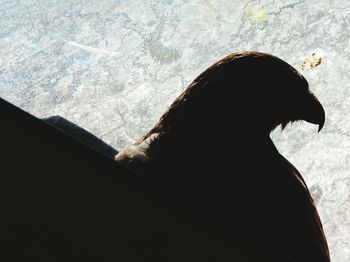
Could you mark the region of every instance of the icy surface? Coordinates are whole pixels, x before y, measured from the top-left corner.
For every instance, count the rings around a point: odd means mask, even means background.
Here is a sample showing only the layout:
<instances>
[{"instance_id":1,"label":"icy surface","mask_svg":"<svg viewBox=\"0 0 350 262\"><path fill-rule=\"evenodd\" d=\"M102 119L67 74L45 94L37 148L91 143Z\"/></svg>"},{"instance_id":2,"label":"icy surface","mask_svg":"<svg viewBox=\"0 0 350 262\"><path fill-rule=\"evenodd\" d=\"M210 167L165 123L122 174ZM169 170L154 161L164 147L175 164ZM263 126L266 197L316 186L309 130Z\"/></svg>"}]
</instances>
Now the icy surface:
<instances>
[{"instance_id":1,"label":"icy surface","mask_svg":"<svg viewBox=\"0 0 350 262\"><path fill-rule=\"evenodd\" d=\"M350 0L275 1L201 0L124 1L26 0L0 0L0 96L38 117L61 115L82 126L118 149L127 146L151 127L167 107L196 76L215 61L233 51L244 50L254 50L268 52L280 57L299 69L309 81L311 88L323 104L327 115L326 124L321 133L317 134L317 127L302 122L287 127L284 132L276 131L271 135L281 153L294 163L306 180L316 201L328 240L333 261L338 262L350 261L350 89L350 37ZM307 62L315 58L322 58L321 64Z\"/></svg>"}]
</instances>

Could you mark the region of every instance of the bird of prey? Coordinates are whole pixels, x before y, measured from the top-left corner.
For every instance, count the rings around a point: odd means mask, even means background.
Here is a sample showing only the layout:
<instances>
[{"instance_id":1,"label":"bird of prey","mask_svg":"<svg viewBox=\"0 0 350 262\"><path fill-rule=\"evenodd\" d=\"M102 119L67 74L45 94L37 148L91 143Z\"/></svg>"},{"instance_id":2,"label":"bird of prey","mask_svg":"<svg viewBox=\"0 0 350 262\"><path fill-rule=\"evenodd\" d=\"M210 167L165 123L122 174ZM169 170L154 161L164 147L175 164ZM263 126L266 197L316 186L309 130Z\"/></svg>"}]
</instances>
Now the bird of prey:
<instances>
[{"instance_id":1,"label":"bird of prey","mask_svg":"<svg viewBox=\"0 0 350 262\"><path fill-rule=\"evenodd\" d=\"M318 125L321 130L325 120L325 113L321 104L311 91L305 78L295 69L284 61L270 54L258 52L235 52L217 62L201 73L173 103L151 130L131 146L118 153L115 157L116 161L168 188L218 216L256 240L283 254L292 261L324 262L330 260L327 243L316 207L305 182L296 168L278 152L270 137L271 131L281 124L282 130L290 122L302 120Z\"/></svg>"}]
</instances>

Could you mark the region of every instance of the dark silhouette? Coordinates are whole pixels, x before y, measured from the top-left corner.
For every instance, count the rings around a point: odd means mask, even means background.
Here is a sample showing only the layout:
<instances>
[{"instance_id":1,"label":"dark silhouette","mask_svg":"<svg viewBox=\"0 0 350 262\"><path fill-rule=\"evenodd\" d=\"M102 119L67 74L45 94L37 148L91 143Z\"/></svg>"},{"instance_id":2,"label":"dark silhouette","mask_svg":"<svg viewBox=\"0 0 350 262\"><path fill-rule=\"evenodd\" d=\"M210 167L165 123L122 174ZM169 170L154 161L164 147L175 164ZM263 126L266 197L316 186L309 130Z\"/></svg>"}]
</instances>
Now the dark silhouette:
<instances>
[{"instance_id":1,"label":"dark silhouette","mask_svg":"<svg viewBox=\"0 0 350 262\"><path fill-rule=\"evenodd\" d=\"M177 98L155 126L143 137L133 145L116 155L116 160L137 172L151 178L225 220L260 242L266 244L296 261L330 261L328 247L317 210L305 182L295 167L278 152L269 136L271 131L281 124L283 129L289 122L303 120L319 125L320 132L325 120L325 115L322 105L310 91L306 79L283 60L268 54L256 52L241 52L231 54L210 67L197 77L183 93Z\"/></svg>"},{"instance_id":2,"label":"dark silhouette","mask_svg":"<svg viewBox=\"0 0 350 262\"><path fill-rule=\"evenodd\" d=\"M85 145L73 137L81 138L82 134L68 123L59 126L66 134L8 103L0 98L1 125L0 132L1 144L0 201L1 205L0 228L0 261L12 262L23 261L77 261L168 262L189 262L198 261L205 262L228 261L251 262L291 262L288 258L253 240L219 219L199 209L151 181L146 177L137 175L106 156L95 151L92 145L97 141L86 140Z\"/></svg>"},{"instance_id":3,"label":"dark silhouette","mask_svg":"<svg viewBox=\"0 0 350 262\"><path fill-rule=\"evenodd\" d=\"M118 151L97 137L81 127L66 119L60 116L51 116L43 119L41 119L50 125L58 129L69 136L75 138L80 142L86 145L100 153L110 158L114 158L114 155L118 153Z\"/></svg>"}]
</instances>

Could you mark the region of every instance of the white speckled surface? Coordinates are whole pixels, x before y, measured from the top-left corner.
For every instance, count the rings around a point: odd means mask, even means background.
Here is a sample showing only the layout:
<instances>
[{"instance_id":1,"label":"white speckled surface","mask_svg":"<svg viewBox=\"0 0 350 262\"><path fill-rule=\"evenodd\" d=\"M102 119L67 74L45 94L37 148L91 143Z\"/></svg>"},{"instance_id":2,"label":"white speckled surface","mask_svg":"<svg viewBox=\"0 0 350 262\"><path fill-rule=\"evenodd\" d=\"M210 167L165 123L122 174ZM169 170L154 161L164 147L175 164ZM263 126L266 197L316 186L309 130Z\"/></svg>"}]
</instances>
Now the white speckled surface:
<instances>
[{"instance_id":1,"label":"white speckled surface","mask_svg":"<svg viewBox=\"0 0 350 262\"><path fill-rule=\"evenodd\" d=\"M80 125L119 149L131 143L153 125L165 109L198 74L215 61L233 51L242 50L254 50L272 53L282 58L301 71L304 59L315 53L323 58L320 65L312 69L305 67L303 73L308 80L312 89L323 104L327 115L325 128L317 135L317 127L301 122L287 127L284 132L276 131L271 135L278 148L302 173L312 192L317 204L329 243L333 262L350 262L350 72L350 0L275 1L201 0L126 1L24 0L0 0L0 96L38 117L61 115Z\"/></svg>"}]
</instances>

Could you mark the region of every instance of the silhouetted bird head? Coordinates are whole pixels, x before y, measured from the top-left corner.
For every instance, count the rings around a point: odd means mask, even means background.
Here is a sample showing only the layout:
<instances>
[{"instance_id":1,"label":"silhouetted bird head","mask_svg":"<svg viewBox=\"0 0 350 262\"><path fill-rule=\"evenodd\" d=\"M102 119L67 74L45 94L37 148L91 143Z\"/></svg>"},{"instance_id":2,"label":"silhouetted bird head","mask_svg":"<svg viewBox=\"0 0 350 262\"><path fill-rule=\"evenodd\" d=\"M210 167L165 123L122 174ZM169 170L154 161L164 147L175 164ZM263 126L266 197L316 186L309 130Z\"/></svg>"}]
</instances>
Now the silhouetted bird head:
<instances>
[{"instance_id":1,"label":"silhouetted bird head","mask_svg":"<svg viewBox=\"0 0 350 262\"><path fill-rule=\"evenodd\" d=\"M156 125L143 139L148 138L152 133L163 134L170 132L194 132L193 134L205 133L213 135L217 131L226 130L229 134L233 129L242 128L251 128L256 134L260 129L265 135L281 124L283 129L289 122L304 120L319 125L319 132L323 126L325 119L325 113L321 104L309 89L306 79L291 66L282 60L269 54L257 52L237 52L226 57L211 66L195 79L190 85L174 102Z\"/></svg>"},{"instance_id":2,"label":"silhouetted bird head","mask_svg":"<svg viewBox=\"0 0 350 262\"><path fill-rule=\"evenodd\" d=\"M289 122L302 120L319 125L319 132L322 128L325 121L325 113L321 104L310 90L308 83L304 77L296 70L291 66L282 60L274 56L264 53L251 52L238 54L237 58L231 59L232 63L236 62L238 67L241 67L240 72L242 78L238 77L241 88L241 97L247 98L251 98L254 104L250 104L254 114L258 116L260 121L268 123L270 131L281 124L283 129Z\"/></svg>"}]
</instances>

